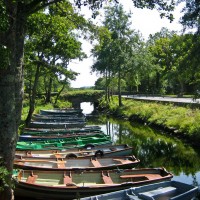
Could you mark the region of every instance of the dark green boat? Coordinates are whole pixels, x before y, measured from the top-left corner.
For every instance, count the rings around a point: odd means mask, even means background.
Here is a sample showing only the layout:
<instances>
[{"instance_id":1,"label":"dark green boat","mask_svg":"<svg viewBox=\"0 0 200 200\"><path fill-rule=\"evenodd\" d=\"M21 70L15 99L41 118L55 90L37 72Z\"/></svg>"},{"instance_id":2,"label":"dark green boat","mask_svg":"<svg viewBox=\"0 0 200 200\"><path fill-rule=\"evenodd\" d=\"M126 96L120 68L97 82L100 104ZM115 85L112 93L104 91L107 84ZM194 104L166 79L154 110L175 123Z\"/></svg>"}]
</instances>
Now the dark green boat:
<instances>
[{"instance_id":1,"label":"dark green boat","mask_svg":"<svg viewBox=\"0 0 200 200\"><path fill-rule=\"evenodd\" d=\"M80 122L82 121L72 121L68 122L70 121L64 122L45 122L31 121L29 125L30 128L51 128L58 129L73 128L83 128L86 124L86 122L84 121Z\"/></svg>"},{"instance_id":2,"label":"dark green boat","mask_svg":"<svg viewBox=\"0 0 200 200\"><path fill-rule=\"evenodd\" d=\"M64 109L60 109L46 110L40 110L40 114L43 115L63 115L61 116L68 115L66 116L71 115L81 114L82 113L82 109L68 108Z\"/></svg>"},{"instance_id":3,"label":"dark green boat","mask_svg":"<svg viewBox=\"0 0 200 200\"><path fill-rule=\"evenodd\" d=\"M34 142L34 141L38 142L43 141L50 141L67 140L72 140L72 138L82 138L97 137L101 138L106 136L105 135L103 131L102 132L98 132L84 133L78 133L72 134L74 133L64 134L48 134L32 135L28 135L30 134L24 135L20 135L18 141L27 141Z\"/></svg>"},{"instance_id":4,"label":"dark green boat","mask_svg":"<svg viewBox=\"0 0 200 200\"><path fill-rule=\"evenodd\" d=\"M58 149L68 149L78 147L83 147L89 144L93 144L94 146L99 145L110 145L112 144L111 139L109 136L100 134L95 136L76 137L64 139L57 139L38 141L21 141L17 142L17 150L39 150Z\"/></svg>"},{"instance_id":5,"label":"dark green boat","mask_svg":"<svg viewBox=\"0 0 200 200\"><path fill-rule=\"evenodd\" d=\"M74 128L70 129L31 129L26 128L20 135L56 135L54 134L61 135L70 134L87 133L103 133L103 132L100 128L96 127L98 128L83 128L77 129L79 128L73 129Z\"/></svg>"}]
</instances>

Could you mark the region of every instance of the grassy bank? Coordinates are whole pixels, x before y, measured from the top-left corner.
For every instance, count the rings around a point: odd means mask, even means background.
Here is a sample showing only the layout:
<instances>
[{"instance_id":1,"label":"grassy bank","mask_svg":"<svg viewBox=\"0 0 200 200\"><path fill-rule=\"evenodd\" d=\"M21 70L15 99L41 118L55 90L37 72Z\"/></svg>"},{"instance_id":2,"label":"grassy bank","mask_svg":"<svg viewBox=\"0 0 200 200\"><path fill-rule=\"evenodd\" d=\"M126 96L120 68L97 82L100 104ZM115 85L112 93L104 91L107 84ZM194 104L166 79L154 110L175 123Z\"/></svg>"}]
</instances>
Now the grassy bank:
<instances>
[{"instance_id":1,"label":"grassy bank","mask_svg":"<svg viewBox=\"0 0 200 200\"><path fill-rule=\"evenodd\" d=\"M114 97L112 101L107 106L105 101L101 101L100 107L107 112L116 116L122 117L131 120L139 120L155 127L161 128L171 132L169 133L177 137L183 138L190 142L194 143L198 143L200 140L200 109L193 109L185 107L179 107L174 105L173 103L167 104L137 101L128 99L122 99L123 106L118 108L118 102L117 97Z\"/></svg>"}]
</instances>

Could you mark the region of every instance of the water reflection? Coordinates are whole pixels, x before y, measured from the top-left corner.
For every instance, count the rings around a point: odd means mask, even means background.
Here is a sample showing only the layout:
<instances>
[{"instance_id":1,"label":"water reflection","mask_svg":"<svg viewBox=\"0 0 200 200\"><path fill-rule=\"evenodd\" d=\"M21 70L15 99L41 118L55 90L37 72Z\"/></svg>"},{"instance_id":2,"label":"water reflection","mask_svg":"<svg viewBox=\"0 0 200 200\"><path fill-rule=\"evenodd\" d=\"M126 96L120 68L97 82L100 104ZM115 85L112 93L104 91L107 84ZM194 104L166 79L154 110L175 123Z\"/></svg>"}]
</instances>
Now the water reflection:
<instances>
[{"instance_id":1,"label":"water reflection","mask_svg":"<svg viewBox=\"0 0 200 200\"><path fill-rule=\"evenodd\" d=\"M181 141L161 132L155 130L147 126L136 123L131 123L125 120L118 120L110 118L108 119L104 116L99 116L99 118L95 118L95 121L89 120L88 123L93 123L101 125L103 131L111 136L112 139L115 144L121 144L125 143L135 148L134 149L133 154L142 161L138 167L165 167L166 169L174 174L174 179L199 186L200 182L200 154L198 150L189 145L184 143Z\"/></svg>"}]
</instances>

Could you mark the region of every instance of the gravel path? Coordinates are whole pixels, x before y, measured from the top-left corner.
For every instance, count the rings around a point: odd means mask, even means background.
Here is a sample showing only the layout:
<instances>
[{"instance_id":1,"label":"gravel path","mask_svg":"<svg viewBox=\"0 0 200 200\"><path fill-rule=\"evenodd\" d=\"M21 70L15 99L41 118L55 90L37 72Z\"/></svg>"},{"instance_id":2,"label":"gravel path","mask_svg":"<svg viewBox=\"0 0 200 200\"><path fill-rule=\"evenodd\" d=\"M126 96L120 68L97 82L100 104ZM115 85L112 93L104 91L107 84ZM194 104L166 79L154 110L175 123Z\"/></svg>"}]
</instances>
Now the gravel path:
<instances>
[{"instance_id":1,"label":"gravel path","mask_svg":"<svg viewBox=\"0 0 200 200\"><path fill-rule=\"evenodd\" d=\"M139 99L143 100L156 101L174 102L183 103L195 104L199 104L200 103L200 99L186 98L182 98L166 97L160 97L156 96L152 97L153 96L149 97L151 96L144 96L130 95L126 95L128 96L123 95L123 97L128 98Z\"/></svg>"}]
</instances>

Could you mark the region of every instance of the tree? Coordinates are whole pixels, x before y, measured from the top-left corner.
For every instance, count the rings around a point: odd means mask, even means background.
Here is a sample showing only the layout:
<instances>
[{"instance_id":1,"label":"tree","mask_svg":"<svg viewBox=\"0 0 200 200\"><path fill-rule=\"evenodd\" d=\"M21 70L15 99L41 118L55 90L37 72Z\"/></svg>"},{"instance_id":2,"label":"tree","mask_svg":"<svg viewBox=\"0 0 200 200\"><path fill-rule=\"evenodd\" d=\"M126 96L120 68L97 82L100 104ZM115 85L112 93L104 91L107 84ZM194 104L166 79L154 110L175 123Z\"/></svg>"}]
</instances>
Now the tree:
<instances>
[{"instance_id":1,"label":"tree","mask_svg":"<svg viewBox=\"0 0 200 200\"><path fill-rule=\"evenodd\" d=\"M110 55L112 58L113 63L112 72L117 75L118 79L118 94L119 106L123 105L122 104L121 95L121 81L127 66L130 56L132 48L129 46L132 39L134 33L130 28L131 23L130 20L131 15L124 12L122 5L115 5L117 6L107 8L105 14L105 21L102 23L111 31L112 35L112 41L110 50L111 54Z\"/></svg>"},{"instance_id":2,"label":"tree","mask_svg":"<svg viewBox=\"0 0 200 200\"><path fill-rule=\"evenodd\" d=\"M153 34L155 35L150 35L150 37L147 43L148 43L148 47L150 52L151 52L155 59L154 60L154 64L158 67L155 67L155 89L156 93L160 93L164 94L166 91L166 87L169 86L168 81L167 79L167 84L165 83L166 81L168 72L170 71L173 65L173 57L171 49L171 42L170 44L171 39L175 33L173 32L171 32L165 28L162 28L160 32Z\"/></svg>"},{"instance_id":3,"label":"tree","mask_svg":"<svg viewBox=\"0 0 200 200\"><path fill-rule=\"evenodd\" d=\"M173 67L169 72L169 78L168 78L175 87L176 84L179 88L175 88L178 94L182 95L187 92L195 92L195 88L192 88L196 85L198 85L199 79L197 78L199 73L199 62L197 63L195 58L192 56L195 44L194 41L194 37L196 37L192 34L176 35L175 33L172 38L170 42L171 44L171 52L173 56ZM188 90L186 89L189 88Z\"/></svg>"},{"instance_id":4,"label":"tree","mask_svg":"<svg viewBox=\"0 0 200 200\"><path fill-rule=\"evenodd\" d=\"M158 66L155 70L156 74L155 78L156 88L158 93L174 93L180 95L184 94L187 90L185 89L189 87L192 92L190 85L194 83L197 79L193 78L197 73L197 66L199 66L192 57L193 52L194 48L193 40L194 36L192 34L178 35L174 32L170 32L165 29L161 29L161 32L155 34L155 35L151 36L148 42L149 49L155 58L154 63ZM194 65L194 61L196 64ZM194 69L195 65L195 70Z\"/></svg>"},{"instance_id":5,"label":"tree","mask_svg":"<svg viewBox=\"0 0 200 200\"><path fill-rule=\"evenodd\" d=\"M20 123L22 106L23 94L23 65L24 45L24 41L26 33L26 29L27 19L30 15L51 5L55 4L59 7L59 2L62 2L62 0L26 0L22 1L18 0L0 0L0 17L1 21L0 30L0 44L1 48L5 47L8 53L8 57L9 63L0 69L0 91L1 95L0 100L0 135L1 139L0 144L0 155L3 161L2 165L11 173L12 173L14 156L15 154L16 143L18 139L18 127ZM134 0L135 7L148 7L152 9L158 6L159 10L169 11L173 9L174 1L160 0L154 1L156 0ZM4 186L4 190L1 194L1 200L9 200L12 198L11 181L11 174L8 177L8 185ZM81 7L83 4L90 5L91 10L102 6L102 1L94 0L95 1L75 0L76 6Z\"/></svg>"},{"instance_id":6,"label":"tree","mask_svg":"<svg viewBox=\"0 0 200 200\"><path fill-rule=\"evenodd\" d=\"M107 103L110 101L110 83L112 75L112 69L111 71L112 65L112 57L110 56L111 52L111 47L112 43L111 32L105 27L100 27L98 30L98 38L99 44L95 45L95 46L92 50L93 55L96 59L95 63L93 64L92 69L93 71L97 71L101 74L103 74L105 82L105 91L106 91L105 95L105 99Z\"/></svg>"},{"instance_id":7,"label":"tree","mask_svg":"<svg viewBox=\"0 0 200 200\"><path fill-rule=\"evenodd\" d=\"M192 0L188 1L186 0L186 3L185 6L182 11L184 14L182 18L181 17L181 22L184 26L186 30L188 28L192 29L195 28L197 32L198 35L200 32L199 14L199 3L200 5L199 1L195 0ZM185 0L180 0L177 2L182 3L180 2L185 2Z\"/></svg>"},{"instance_id":8,"label":"tree","mask_svg":"<svg viewBox=\"0 0 200 200\"><path fill-rule=\"evenodd\" d=\"M56 80L60 77L65 76L65 80L70 79L74 80L77 73L68 70L68 64L71 59L77 58L81 59L86 55L81 52L81 43L78 41L76 36L73 32L77 27L78 24L82 25L83 23L86 24L82 17L80 17L73 13L72 7L68 4L68 13L70 10L71 14L70 17L66 18L66 15L62 16L58 15L53 6L50 7L50 11L48 13L44 12L37 13L28 18L28 33L25 47L25 67L27 60L27 64L31 65L31 69L34 65L36 66L35 77L33 81L33 86L31 89L29 84L30 103L29 112L26 121L26 126L28 126L31 120L35 105L36 92L38 83L40 77L45 75L45 80L49 82L45 84L46 93L46 97L45 102L47 103L51 102L51 98L52 86L54 79ZM77 22L77 25L72 22L72 19Z\"/></svg>"},{"instance_id":9,"label":"tree","mask_svg":"<svg viewBox=\"0 0 200 200\"><path fill-rule=\"evenodd\" d=\"M96 56L97 60L95 64L93 65L93 69L99 71L103 71L106 79L106 100L109 100L111 77L114 77L118 72L118 81L117 86L118 84L119 101L119 105L121 105L121 74L122 69L121 69L124 56L121 54L125 53L123 52L126 47L126 42L125 38L127 35L128 26L126 30L126 26L128 25L128 19L130 16L124 14L124 12L122 7L121 4L118 8L118 6L113 7L109 7L106 9L104 25L104 29L107 30L108 34L100 35L99 41L99 45L95 45L97 46L93 49L94 56ZM112 18L109 17L112 16Z\"/></svg>"},{"instance_id":10,"label":"tree","mask_svg":"<svg viewBox=\"0 0 200 200\"><path fill-rule=\"evenodd\" d=\"M109 31L109 34L105 35L99 39L99 45L96 46L93 51L95 56L97 57L97 62L93 65L93 69L99 71L104 71L106 80L108 88L115 88L112 86L117 85L118 87L118 92L119 106L123 105L122 104L121 99L121 94L122 84L123 80L126 80L127 85L130 85L131 79L138 77L136 74L139 69L142 68L143 72L147 65L150 67L150 57L148 57L148 61L146 61L147 57L145 54L148 55L147 51L144 51L144 44L142 41L140 34L130 29L130 24L131 24L129 20L131 16L130 14L126 14L123 10L123 8L120 4L119 6L109 7L106 9L104 25L105 29ZM127 77L132 78L127 80ZM117 79L117 82L114 81Z\"/></svg>"}]
</instances>

